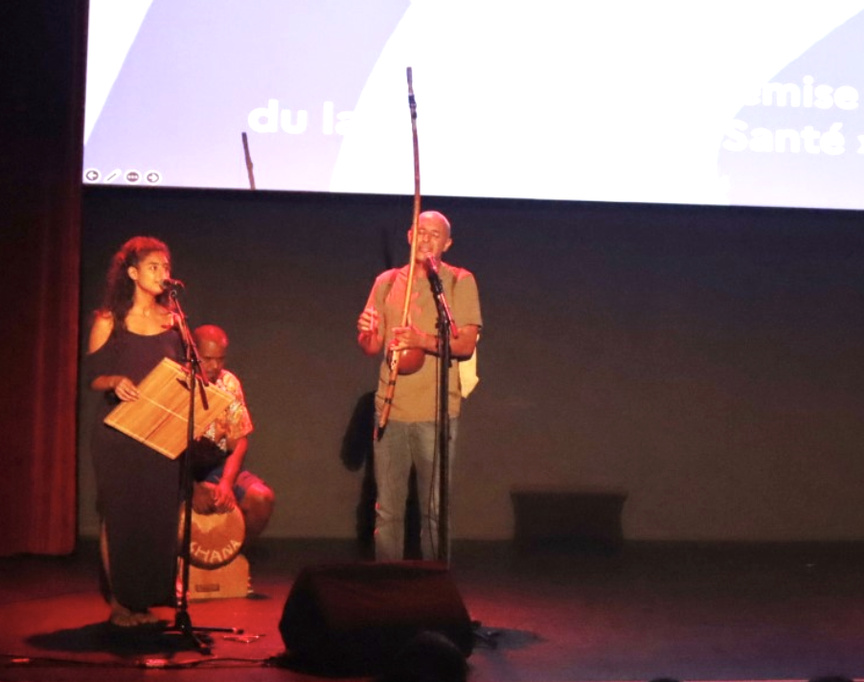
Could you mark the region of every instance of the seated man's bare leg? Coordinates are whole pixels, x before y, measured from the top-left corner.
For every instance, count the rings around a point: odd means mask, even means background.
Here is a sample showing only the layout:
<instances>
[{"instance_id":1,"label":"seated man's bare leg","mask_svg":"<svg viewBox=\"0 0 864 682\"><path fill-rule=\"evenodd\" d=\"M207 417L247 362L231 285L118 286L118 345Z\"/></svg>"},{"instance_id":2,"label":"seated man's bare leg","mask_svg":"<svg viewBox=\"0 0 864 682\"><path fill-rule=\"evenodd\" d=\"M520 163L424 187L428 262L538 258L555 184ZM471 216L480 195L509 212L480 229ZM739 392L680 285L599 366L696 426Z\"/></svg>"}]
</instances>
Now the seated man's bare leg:
<instances>
[{"instance_id":1,"label":"seated man's bare leg","mask_svg":"<svg viewBox=\"0 0 864 682\"><path fill-rule=\"evenodd\" d=\"M275 503L275 497L273 491L267 486L263 484L253 484L246 492L240 505L245 520L246 530L246 542L248 543L258 537L266 527L272 514Z\"/></svg>"}]
</instances>

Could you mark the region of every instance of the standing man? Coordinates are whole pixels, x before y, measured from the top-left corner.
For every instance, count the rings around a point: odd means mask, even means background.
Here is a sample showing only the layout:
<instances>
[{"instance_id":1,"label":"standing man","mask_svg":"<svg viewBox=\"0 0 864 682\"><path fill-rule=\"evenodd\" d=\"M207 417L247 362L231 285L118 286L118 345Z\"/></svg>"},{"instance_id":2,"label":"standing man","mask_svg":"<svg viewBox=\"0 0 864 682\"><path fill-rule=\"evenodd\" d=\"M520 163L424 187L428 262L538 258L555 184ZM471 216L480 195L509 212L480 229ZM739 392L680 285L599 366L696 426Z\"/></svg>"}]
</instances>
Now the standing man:
<instances>
[{"instance_id":1,"label":"standing man","mask_svg":"<svg viewBox=\"0 0 864 682\"><path fill-rule=\"evenodd\" d=\"M247 544L259 536L268 523L274 507L274 493L265 482L245 469L244 461L248 446L248 437L253 428L240 381L234 374L224 368L229 338L222 329L214 325L205 325L195 329L194 335L201 359L202 368L209 381L234 396L233 402L216 418L196 444L193 466L196 481L193 497L193 507L197 513L225 513L239 505L245 521Z\"/></svg>"},{"instance_id":2,"label":"standing man","mask_svg":"<svg viewBox=\"0 0 864 682\"><path fill-rule=\"evenodd\" d=\"M408 242L416 237L415 277L412 285L408 324L401 326L410 266L388 270L377 277L364 309L357 322L359 346L368 356L375 356L384 351L376 397L376 411L379 415L383 407L390 374L388 353L406 351L420 354L423 361L418 371L398 376L388 422L374 445L374 467L377 489L375 544L376 560L395 561L404 559L404 518L411 466L415 466L421 519L421 544L423 559L437 559L439 503L439 473L436 452L438 401L438 312L428 277L429 263L436 264L456 328L451 332L448 407L450 422L449 455L453 459L462 395L457 361L469 359L474 352L482 322L477 285L472 272L440 262L441 257L452 245L450 225L446 217L437 211L426 211L419 215L416 236L409 229Z\"/></svg>"}]
</instances>

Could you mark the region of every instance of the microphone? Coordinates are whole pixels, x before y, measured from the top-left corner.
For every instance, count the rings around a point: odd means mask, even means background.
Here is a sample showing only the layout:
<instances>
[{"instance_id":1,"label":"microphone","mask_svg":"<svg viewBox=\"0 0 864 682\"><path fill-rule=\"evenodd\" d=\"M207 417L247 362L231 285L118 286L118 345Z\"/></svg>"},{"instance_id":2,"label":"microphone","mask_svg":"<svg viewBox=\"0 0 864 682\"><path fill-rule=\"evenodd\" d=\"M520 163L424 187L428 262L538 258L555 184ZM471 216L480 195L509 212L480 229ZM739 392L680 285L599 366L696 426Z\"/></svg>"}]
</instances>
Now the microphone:
<instances>
[{"instance_id":1,"label":"microphone","mask_svg":"<svg viewBox=\"0 0 864 682\"><path fill-rule=\"evenodd\" d=\"M425 262L427 269L436 275L439 275L439 265L435 257L431 255L427 255Z\"/></svg>"},{"instance_id":2,"label":"microphone","mask_svg":"<svg viewBox=\"0 0 864 682\"><path fill-rule=\"evenodd\" d=\"M443 287L441 279L439 275L439 264L435 258L431 255L427 255L425 262L427 278L430 284L432 290L436 295L443 294Z\"/></svg>"},{"instance_id":3,"label":"microphone","mask_svg":"<svg viewBox=\"0 0 864 682\"><path fill-rule=\"evenodd\" d=\"M177 279L165 278L161 284L164 290L172 290L177 291L185 289L185 284L180 280Z\"/></svg>"}]
</instances>

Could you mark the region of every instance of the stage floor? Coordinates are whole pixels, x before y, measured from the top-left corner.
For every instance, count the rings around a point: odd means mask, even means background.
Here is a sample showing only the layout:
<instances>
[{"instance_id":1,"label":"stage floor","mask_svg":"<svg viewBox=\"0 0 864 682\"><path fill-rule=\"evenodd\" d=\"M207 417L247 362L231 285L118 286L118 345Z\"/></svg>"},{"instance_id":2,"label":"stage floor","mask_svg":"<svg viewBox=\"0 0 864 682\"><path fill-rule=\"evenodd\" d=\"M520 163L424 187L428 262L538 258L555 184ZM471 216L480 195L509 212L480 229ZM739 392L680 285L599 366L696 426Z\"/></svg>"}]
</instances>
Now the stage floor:
<instances>
[{"instance_id":1,"label":"stage floor","mask_svg":"<svg viewBox=\"0 0 864 682\"><path fill-rule=\"evenodd\" d=\"M629 543L613 554L561 547L528 553L516 550L510 542L454 542L449 572L472 619L479 622L478 638L469 660L472 682L555 682L649 680L660 676L689 680L804 680L824 675L864 678L864 545L677 545ZM252 641L240 641L214 632L211 656L187 647L181 639L118 632L106 625L107 609L98 592L96 543L84 540L73 557L17 557L0 559L0 680L129 680L156 676L160 679L223 681L313 680L322 678L275 665L285 648L277 626L294 580L304 567L326 563L357 561L360 553L350 541L268 540L251 554L253 597L190 603L192 625L242 628ZM162 608L158 615L173 623L176 613Z\"/></svg>"}]
</instances>

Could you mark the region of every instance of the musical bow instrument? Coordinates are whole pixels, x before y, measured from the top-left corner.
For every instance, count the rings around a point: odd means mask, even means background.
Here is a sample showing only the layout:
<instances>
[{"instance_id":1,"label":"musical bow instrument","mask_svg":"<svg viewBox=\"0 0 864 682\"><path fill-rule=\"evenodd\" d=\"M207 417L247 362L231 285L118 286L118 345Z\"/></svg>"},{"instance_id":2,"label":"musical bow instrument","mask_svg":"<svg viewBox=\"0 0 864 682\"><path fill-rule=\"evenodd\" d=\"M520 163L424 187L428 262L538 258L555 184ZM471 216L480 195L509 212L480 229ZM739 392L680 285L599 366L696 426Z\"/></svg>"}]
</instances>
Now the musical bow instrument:
<instances>
[{"instance_id":1,"label":"musical bow instrument","mask_svg":"<svg viewBox=\"0 0 864 682\"><path fill-rule=\"evenodd\" d=\"M415 271L415 261L417 252L418 228L421 201L420 184L419 149L416 118L416 103L413 89L412 68L407 66L407 77L412 134L414 169L414 194L409 267L400 327L404 327L410 325L410 304ZM388 422L399 374L412 374L422 367L426 353L420 348L410 348L390 353L388 360L390 371L383 406L379 415L378 432L380 434Z\"/></svg>"}]
</instances>

